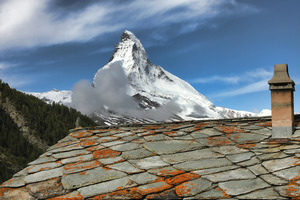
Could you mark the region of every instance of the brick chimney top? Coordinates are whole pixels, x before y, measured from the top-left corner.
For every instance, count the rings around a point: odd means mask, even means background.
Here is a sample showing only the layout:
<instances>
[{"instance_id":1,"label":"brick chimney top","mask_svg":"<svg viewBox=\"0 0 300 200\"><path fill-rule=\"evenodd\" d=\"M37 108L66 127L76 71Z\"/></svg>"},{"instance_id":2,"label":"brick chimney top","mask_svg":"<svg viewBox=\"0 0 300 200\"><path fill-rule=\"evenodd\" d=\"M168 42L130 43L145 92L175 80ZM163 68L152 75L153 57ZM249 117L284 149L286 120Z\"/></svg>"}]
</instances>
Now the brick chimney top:
<instances>
[{"instance_id":1,"label":"brick chimney top","mask_svg":"<svg viewBox=\"0 0 300 200\"><path fill-rule=\"evenodd\" d=\"M294 98L293 93L295 89L294 87L295 85L294 81L291 80L288 73L288 64L279 64L274 66L274 74L271 80L267 81L270 86L269 89L271 90L272 116L272 139L290 139L293 133L294 129Z\"/></svg>"},{"instance_id":2,"label":"brick chimney top","mask_svg":"<svg viewBox=\"0 0 300 200\"><path fill-rule=\"evenodd\" d=\"M286 64L276 64L274 68L274 74L271 80L267 81L270 86L269 90L286 89L292 89L293 91L295 90L294 88L295 84L293 80L289 77L288 70L288 65Z\"/></svg>"}]
</instances>

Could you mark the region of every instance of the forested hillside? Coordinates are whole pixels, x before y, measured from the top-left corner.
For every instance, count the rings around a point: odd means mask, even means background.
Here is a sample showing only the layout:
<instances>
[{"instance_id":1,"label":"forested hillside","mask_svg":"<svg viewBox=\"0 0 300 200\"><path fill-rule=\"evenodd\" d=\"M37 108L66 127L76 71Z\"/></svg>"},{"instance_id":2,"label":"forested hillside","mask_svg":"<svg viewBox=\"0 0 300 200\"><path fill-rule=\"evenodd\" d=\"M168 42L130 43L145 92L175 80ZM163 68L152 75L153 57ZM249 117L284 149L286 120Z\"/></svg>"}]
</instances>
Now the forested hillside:
<instances>
[{"instance_id":1,"label":"forested hillside","mask_svg":"<svg viewBox=\"0 0 300 200\"><path fill-rule=\"evenodd\" d=\"M59 140L65 137L70 129L74 128L77 117L80 117L82 126L93 126L97 125L94 121L74 109L58 104L53 103L52 105L47 104L41 100L30 95L27 95L14 89L10 88L8 84L4 83L0 80L0 168L0 183L10 178L13 174L22 169L27 165L27 163L37 158L41 154L50 146L54 144Z\"/></svg>"}]
</instances>

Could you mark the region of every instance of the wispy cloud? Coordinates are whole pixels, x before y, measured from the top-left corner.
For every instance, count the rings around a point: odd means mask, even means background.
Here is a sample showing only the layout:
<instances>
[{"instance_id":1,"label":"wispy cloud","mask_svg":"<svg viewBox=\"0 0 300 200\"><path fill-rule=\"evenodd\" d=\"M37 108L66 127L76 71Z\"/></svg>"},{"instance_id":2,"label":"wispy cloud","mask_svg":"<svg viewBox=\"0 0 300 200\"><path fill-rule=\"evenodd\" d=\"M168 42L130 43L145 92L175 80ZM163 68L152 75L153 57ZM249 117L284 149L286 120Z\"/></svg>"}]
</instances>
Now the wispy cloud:
<instances>
[{"instance_id":1,"label":"wispy cloud","mask_svg":"<svg viewBox=\"0 0 300 200\"><path fill-rule=\"evenodd\" d=\"M268 85L267 83L269 79L265 79L254 83L249 84L238 89L233 90L226 92L221 92L217 94L213 95L211 95L212 98L219 97L230 97L245 94L257 92L268 90Z\"/></svg>"},{"instance_id":2,"label":"wispy cloud","mask_svg":"<svg viewBox=\"0 0 300 200\"><path fill-rule=\"evenodd\" d=\"M150 1L146 0L134 0L121 2L117 0L93 2L89 5L77 10L67 10L63 14L54 9L48 9L53 1L49 0L28 0L24 1L16 0L5 0L0 3L0 36L0 50L9 49L17 47L21 48L59 44L69 42L78 42L87 41L104 34L127 29L140 29L159 28L169 24L182 24L181 29L177 33L189 32L206 23L207 20L220 15L244 12L251 12L256 9L240 3L234 0L220 0L216 1L206 0L154 0Z\"/></svg>"},{"instance_id":3,"label":"wispy cloud","mask_svg":"<svg viewBox=\"0 0 300 200\"><path fill-rule=\"evenodd\" d=\"M0 62L0 70L3 70L8 68L12 66L11 64L3 62Z\"/></svg>"},{"instance_id":4,"label":"wispy cloud","mask_svg":"<svg viewBox=\"0 0 300 200\"><path fill-rule=\"evenodd\" d=\"M214 75L214 76L203 78L198 78L191 81L193 83L207 83L218 82L222 82L234 84L239 82L241 79L240 77L236 76L229 76L225 77L217 75Z\"/></svg>"},{"instance_id":5,"label":"wispy cloud","mask_svg":"<svg viewBox=\"0 0 300 200\"><path fill-rule=\"evenodd\" d=\"M28 79L23 76L22 77L14 73L14 74L7 72L15 66L17 66L17 64L13 63L4 62L0 62L0 79L4 82L8 83L11 87L20 87L28 84L29 83L30 83L29 79Z\"/></svg>"},{"instance_id":6,"label":"wispy cloud","mask_svg":"<svg viewBox=\"0 0 300 200\"><path fill-rule=\"evenodd\" d=\"M267 82L272 78L273 72L271 68L272 67L270 67L266 69L264 68L260 68L240 74L236 75L227 75L219 76L221 75L216 75L208 77L194 79L194 80L190 81L191 83L206 84L224 83L232 85L234 85L234 89L227 87L225 92L219 91L210 95L207 95L212 98L223 97L229 97L256 92L268 90L268 86ZM238 86L238 88L235 87Z\"/></svg>"},{"instance_id":7,"label":"wispy cloud","mask_svg":"<svg viewBox=\"0 0 300 200\"><path fill-rule=\"evenodd\" d=\"M246 72L242 74L236 75L225 75L221 76L219 75L215 75L207 77L202 77L194 79L189 82L194 83L202 83L200 84L213 83L220 82L232 84L237 84L243 82L251 82L255 81L272 77L272 73L273 74L271 70L267 70L263 68L259 68L252 71Z\"/></svg>"}]
</instances>

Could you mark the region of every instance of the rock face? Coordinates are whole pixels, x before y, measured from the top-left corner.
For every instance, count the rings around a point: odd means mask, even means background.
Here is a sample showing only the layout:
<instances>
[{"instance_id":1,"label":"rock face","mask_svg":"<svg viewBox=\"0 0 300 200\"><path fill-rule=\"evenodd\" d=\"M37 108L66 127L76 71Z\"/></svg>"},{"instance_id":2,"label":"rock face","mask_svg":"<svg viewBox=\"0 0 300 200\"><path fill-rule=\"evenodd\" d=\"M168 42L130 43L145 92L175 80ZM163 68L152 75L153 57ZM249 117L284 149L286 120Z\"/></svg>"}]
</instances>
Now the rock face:
<instances>
[{"instance_id":1,"label":"rock face","mask_svg":"<svg viewBox=\"0 0 300 200\"><path fill-rule=\"evenodd\" d=\"M25 119L17 110L9 100L7 97L3 102L0 98L0 105L5 111L5 112L9 114L11 118L15 123L18 127L24 136L28 138L28 140L32 145L36 146L41 149L45 151L49 146L47 145L45 141L41 140L40 138L35 136L36 131L35 130L31 130L27 124L26 120ZM1 98L1 93L0 91L0 96Z\"/></svg>"}]
</instances>

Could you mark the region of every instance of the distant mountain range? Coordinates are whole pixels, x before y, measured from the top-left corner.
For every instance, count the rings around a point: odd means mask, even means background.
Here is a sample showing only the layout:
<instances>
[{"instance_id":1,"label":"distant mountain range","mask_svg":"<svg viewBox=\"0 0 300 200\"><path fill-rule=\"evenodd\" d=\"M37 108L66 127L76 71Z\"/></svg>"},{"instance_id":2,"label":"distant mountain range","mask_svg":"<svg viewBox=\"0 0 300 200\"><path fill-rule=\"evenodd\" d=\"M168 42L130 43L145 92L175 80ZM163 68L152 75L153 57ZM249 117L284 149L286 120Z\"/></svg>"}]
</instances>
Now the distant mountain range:
<instances>
[{"instance_id":1,"label":"distant mountain range","mask_svg":"<svg viewBox=\"0 0 300 200\"><path fill-rule=\"evenodd\" d=\"M53 90L49 92L39 93L29 93L49 103L56 102L71 106L86 114L90 115L95 121L99 120L103 120L107 125L123 123L151 122L164 121L193 120L212 118L229 118L257 116L257 114L244 111L239 111L222 107L217 107L204 96L194 89L190 84L165 70L160 66L154 64L150 61L144 48L140 41L134 34L129 31L125 31L121 36L121 40L115 47L112 57L106 65L97 71L94 76L92 84L82 83L76 84L73 91L63 91ZM270 111L264 110L260 115L270 115Z\"/></svg>"}]
</instances>

